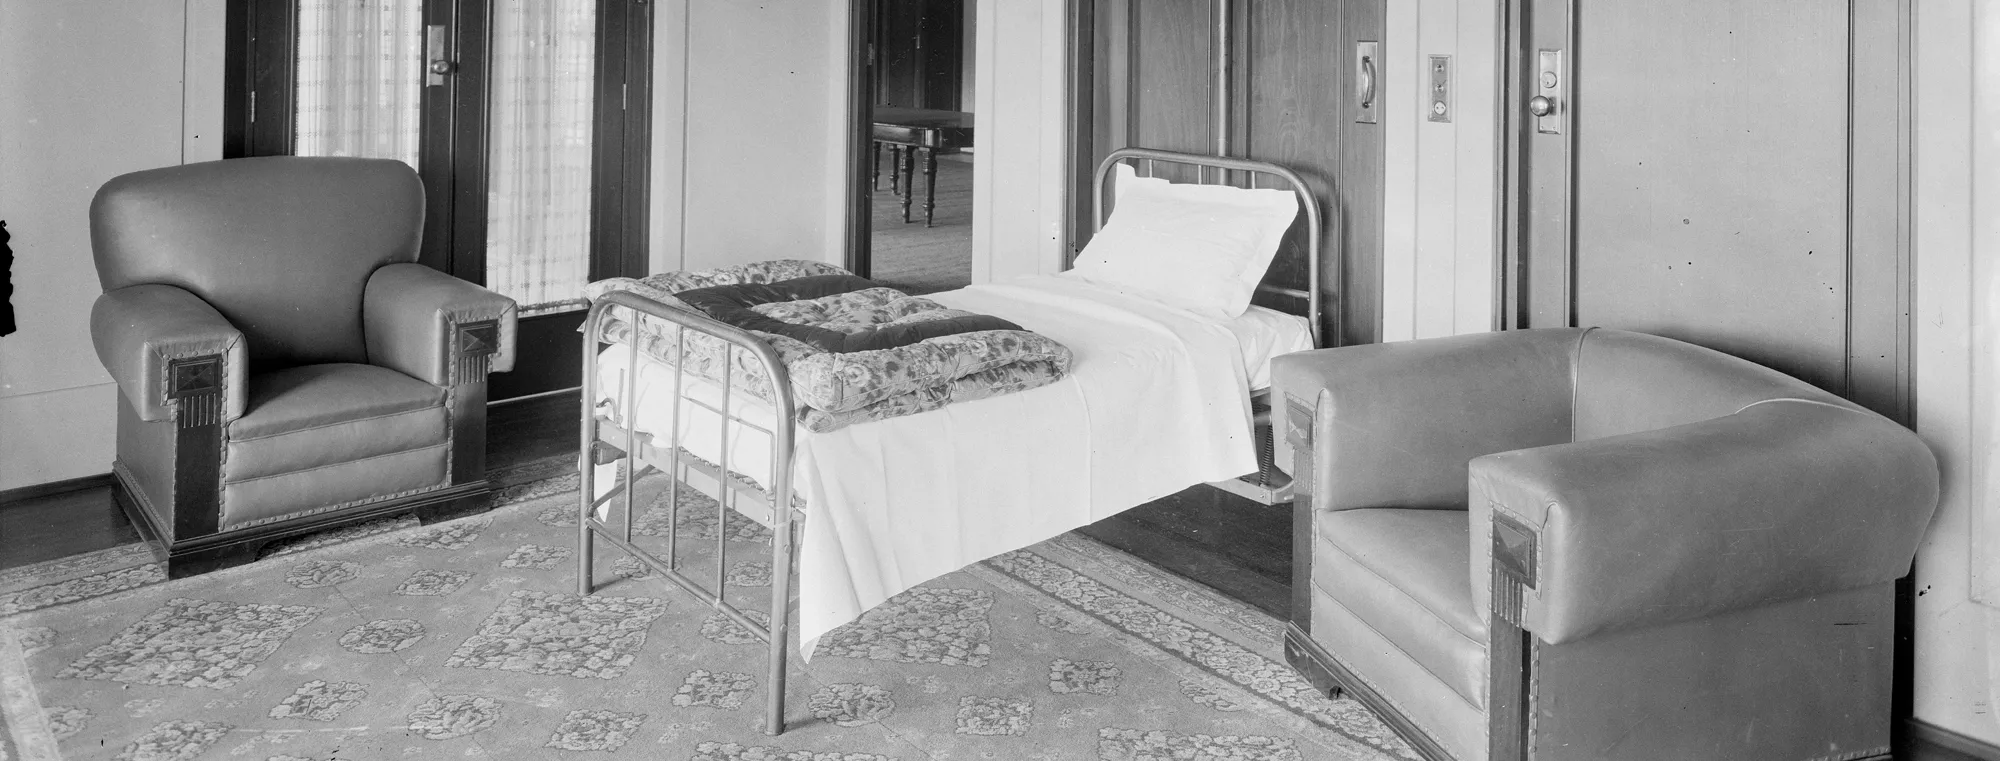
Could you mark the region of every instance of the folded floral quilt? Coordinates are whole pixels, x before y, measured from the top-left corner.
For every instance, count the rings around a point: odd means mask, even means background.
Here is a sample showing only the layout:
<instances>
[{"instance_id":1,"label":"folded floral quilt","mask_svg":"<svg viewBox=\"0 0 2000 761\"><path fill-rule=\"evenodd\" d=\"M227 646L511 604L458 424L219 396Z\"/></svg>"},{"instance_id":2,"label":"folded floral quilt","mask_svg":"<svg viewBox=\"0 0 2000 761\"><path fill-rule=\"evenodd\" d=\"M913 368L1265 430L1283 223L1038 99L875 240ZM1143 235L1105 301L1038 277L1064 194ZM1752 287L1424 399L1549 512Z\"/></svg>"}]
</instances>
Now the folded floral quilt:
<instances>
[{"instance_id":1,"label":"folded floral quilt","mask_svg":"<svg viewBox=\"0 0 2000 761\"><path fill-rule=\"evenodd\" d=\"M667 273L638 280L622 278L592 283L588 292L593 299L618 290L630 291L749 330L770 342L785 364L801 420L810 431L825 432L856 423L934 410L949 404L1021 391L1053 383L1066 375L1072 355L1062 344L998 318L947 308L933 301L882 287L824 263L783 260L704 271ZM756 358L745 351L730 352L729 368L723 368L726 343L702 334L680 335L676 325L647 317L638 332L640 350L665 363L684 364L694 375L719 382L726 371L737 386L769 402L771 386ZM622 315L607 314L600 339L624 342L634 334Z\"/></svg>"}]
</instances>

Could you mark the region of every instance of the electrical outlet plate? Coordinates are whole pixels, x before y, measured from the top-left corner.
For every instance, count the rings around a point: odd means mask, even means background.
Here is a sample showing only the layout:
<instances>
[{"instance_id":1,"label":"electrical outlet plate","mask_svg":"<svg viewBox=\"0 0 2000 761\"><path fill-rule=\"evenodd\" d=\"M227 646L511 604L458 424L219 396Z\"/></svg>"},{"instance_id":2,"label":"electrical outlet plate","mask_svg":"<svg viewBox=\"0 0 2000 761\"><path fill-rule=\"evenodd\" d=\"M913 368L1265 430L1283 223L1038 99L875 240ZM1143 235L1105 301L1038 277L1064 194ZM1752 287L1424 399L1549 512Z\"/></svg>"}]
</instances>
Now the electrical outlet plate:
<instances>
[{"instance_id":1,"label":"electrical outlet plate","mask_svg":"<svg viewBox=\"0 0 2000 761\"><path fill-rule=\"evenodd\" d=\"M1428 121L1444 123L1451 123L1451 55L1430 55L1429 60L1429 79L1430 83Z\"/></svg>"}]
</instances>

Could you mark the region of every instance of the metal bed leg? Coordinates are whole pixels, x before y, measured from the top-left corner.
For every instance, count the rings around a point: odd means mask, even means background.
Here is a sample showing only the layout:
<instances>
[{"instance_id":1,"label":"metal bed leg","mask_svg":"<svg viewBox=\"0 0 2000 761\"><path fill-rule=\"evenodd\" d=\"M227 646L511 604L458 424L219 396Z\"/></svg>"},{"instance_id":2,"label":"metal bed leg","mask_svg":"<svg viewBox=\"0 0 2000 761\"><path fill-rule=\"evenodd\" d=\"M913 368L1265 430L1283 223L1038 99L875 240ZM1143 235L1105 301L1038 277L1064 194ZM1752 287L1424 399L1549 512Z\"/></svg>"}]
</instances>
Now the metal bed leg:
<instances>
[{"instance_id":1,"label":"metal bed leg","mask_svg":"<svg viewBox=\"0 0 2000 761\"><path fill-rule=\"evenodd\" d=\"M773 532L773 562L770 639L768 652L769 686L766 734L774 736L781 734L785 727L784 711L787 686L787 652L789 640L790 604L790 582L793 562L792 549L793 523L789 520L776 520L777 512L782 509L788 517L791 510L789 499L774 499L774 505L783 505L773 509L774 523L779 524Z\"/></svg>"},{"instance_id":2,"label":"metal bed leg","mask_svg":"<svg viewBox=\"0 0 2000 761\"><path fill-rule=\"evenodd\" d=\"M591 524L593 507L594 481L593 444L585 443L579 466L579 496L580 506L578 512L577 592L581 597L593 594L594 538ZM594 425L585 424L585 436L595 436Z\"/></svg>"}]
</instances>

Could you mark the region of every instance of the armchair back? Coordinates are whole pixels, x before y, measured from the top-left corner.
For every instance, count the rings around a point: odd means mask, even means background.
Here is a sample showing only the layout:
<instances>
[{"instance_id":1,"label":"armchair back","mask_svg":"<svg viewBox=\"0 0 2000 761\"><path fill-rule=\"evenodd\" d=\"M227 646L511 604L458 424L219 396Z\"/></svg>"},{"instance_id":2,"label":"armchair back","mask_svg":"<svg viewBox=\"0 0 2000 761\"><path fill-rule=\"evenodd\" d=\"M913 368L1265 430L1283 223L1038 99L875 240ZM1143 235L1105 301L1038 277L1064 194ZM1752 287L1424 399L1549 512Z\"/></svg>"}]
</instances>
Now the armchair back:
<instances>
[{"instance_id":1,"label":"armchair back","mask_svg":"<svg viewBox=\"0 0 2000 761\"><path fill-rule=\"evenodd\" d=\"M1727 416L1755 402L1787 398L1815 401L1858 410L1857 405L1783 373L1725 353L1660 336L1615 330L1591 329L1580 337L1574 359L1573 441L1584 441L1666 428Z\"/></svg>"},{"instance_id":2,"label":"armchair back","mask_svg":"<svg viewBox=\"0 0 2000 761\"><path fill-rule=\"evenodd\" d=\"M368 356L362 320L363 294L370 275L385 264L417 261L426 202L417 172L396 160L323 157L264 157L204 162L127 174L104 185L92 202L90 217L94 258L100 282L105 291L154 282L183 288L210 304L244 334L253 371L327 362L366 362Z\"/></svg>"}]
</instances>

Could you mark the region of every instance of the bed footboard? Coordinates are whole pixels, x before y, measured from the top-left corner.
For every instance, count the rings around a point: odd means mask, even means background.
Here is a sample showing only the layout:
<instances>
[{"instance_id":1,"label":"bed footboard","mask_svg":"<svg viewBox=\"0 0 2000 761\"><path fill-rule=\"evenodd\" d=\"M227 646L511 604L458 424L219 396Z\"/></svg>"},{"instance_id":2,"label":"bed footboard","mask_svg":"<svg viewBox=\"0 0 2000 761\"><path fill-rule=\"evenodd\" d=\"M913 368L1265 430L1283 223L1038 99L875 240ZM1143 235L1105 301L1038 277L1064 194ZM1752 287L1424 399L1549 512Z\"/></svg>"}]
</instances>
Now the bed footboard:
<instances>
[{"instance_id":1,"label":"bed footboard","mask_svg":"<svg viewBox=\"0 0 2000 761\"><path fill-rule=\"evenodd\" d=\"M748 331L630 292L611 292L594 302L584 325L580 425L577 571L579 595L594 593L595 542L603 540L723 614L768 645L766 733L776 735L784 730L785 666L791 619L791 581L795 558L796 528L804 518L792 497L791 475L797 422L796 407L785 366L772 346ZM667 509L678 512L680 489L694 487L683 482L696 473L715 486L712 495L722 510L733 509L769 527L773 533L769 626L761 624L727 601L727 532L719 530L711 585L685 572L677 555L679 515L669 517L664 557L633 542L634 486L640 476L659 469L668 475ZM661 362L672 374L671 410L664 435L642 433L639 418L640 336L648 319L673 326L673 363ZM599 411L599 359L604 319L614 310L622 310L631 331L625 344L627 376L618 384L618 397L607 411ZM767 398L774 416L768 427L732 412L731 395L740 392L733 368L739 352L749 352L771 384ZM719 341L723 348L721 378L704 380L721 385L720 405L687 397L688 343L691 334ZM770 471L761 485L734 476L729 458L731 429L761 431L771 440ZM717 462L696 457L681 440L684 406L702 407L720 418ZM621 477L599 495L598 465L622 460Z\"/></svg>"}]
</instances>

